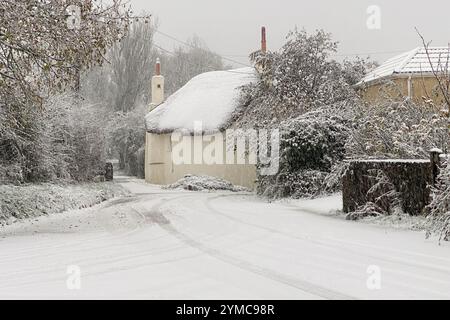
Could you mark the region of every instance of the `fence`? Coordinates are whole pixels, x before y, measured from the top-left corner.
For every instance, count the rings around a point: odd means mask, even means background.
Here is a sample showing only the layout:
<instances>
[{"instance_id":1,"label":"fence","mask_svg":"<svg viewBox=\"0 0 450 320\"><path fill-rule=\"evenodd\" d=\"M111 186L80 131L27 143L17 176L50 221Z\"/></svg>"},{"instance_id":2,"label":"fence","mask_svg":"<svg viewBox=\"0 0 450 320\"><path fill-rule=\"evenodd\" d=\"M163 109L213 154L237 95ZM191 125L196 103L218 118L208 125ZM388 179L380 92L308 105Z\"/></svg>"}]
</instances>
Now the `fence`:
<instances>
[{"instance_id":1,"label":"fence","mask_svg":"<svg viewBox=\"0 0 450 320\"><path fill-rule=\"evenodd\" d=\"M343 209L346 213L355 211L360 206L371 200L368 194L377 182L374 176L374 172L382 172L383 175L399 196L403 211L411 215L420 215L430 200L430 186L434 184L439 171L440 163L440 150L435 149L430 151L430 160L404 160L400 159L382 160L353 160L349 162L348 168L342 179L343 191Z\"/></svg>"}]
</instances>

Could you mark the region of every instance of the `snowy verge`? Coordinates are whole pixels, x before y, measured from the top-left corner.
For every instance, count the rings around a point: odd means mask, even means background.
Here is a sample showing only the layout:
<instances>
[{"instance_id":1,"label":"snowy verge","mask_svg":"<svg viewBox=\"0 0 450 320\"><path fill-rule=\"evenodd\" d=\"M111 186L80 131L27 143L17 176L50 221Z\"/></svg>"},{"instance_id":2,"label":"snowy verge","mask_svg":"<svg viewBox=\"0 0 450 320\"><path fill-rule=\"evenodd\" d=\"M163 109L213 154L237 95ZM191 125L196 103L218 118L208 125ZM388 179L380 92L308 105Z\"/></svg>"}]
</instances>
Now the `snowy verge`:
<instances>
[{"instance_id":1,"label":"snowy verge","mask_svg":"<svg viewBox=\"0 0 450 320\"><path fill-rule=\"evenodd\" d=\"M219 178L203 175L186 175L180 179L176 182L172 184L161 187L164 189L183 189L193 191L223 190L227 191L238 192L244 192L249 190L243 187L234 185L230 182Z\"/></svg>"},{"instance_id":2,"label":"snowy verge","mask_svg":"<svg viewBox=\"0 0 450 320\"><path fill-rule=\"evenodd\" d=\"M275 202L280 203L286 203L297 208L310 213L333 217L344 220L349 215L342 211L342 193L337 193L332 195L314 198L290 199L282 199ZM347 218L348 223L361 223L386 228L401 230L422 231L426 230L428 222L426 216L412 216L401 212L394 214L362 217L356 220L348 220Z\"/></svg>"},{"instance_id":3,"label":"snowy verge","mask_svg":"<svg viewBox=\"0 0 450 320\"><path fill-rule=\"evenodd\" d=\"M87 208L100 203L114 197L124 195L128 192L118 184L114 183L94 183L72 184L62 185L64 184L32 184L19 186L9 185L0 185L0 225L11 224L18 220L56 213L63 212L67 210Z\"/></svg>"},{"instance_id":4,"label":"snowy verge","mask_svg":"<svg viewBox=\"0 0 450 320\"><path fill-rule=\"evenodd\" d=\"M358 221L363 223L385 227L389 227L395 229L403 230L420 231L425 231L427 227L428 222L425 216L412 216L405 213L398 213L398 214L371 216L365 217L359 220Z\"/></svg>"},{"instance_id":5,"label":"snowy verge","mask_svg":"<svg viewBox=\"0 0 450 320\"><path fill-rule=\"evenodd\" d=\"M302 210L303 211L315 214L330 216L339 216L342 209L342 193L336 193L331 195L325 195L313 198L287 198L276 200L275 203L285 203Z\"/></svg>"}]
</instances>

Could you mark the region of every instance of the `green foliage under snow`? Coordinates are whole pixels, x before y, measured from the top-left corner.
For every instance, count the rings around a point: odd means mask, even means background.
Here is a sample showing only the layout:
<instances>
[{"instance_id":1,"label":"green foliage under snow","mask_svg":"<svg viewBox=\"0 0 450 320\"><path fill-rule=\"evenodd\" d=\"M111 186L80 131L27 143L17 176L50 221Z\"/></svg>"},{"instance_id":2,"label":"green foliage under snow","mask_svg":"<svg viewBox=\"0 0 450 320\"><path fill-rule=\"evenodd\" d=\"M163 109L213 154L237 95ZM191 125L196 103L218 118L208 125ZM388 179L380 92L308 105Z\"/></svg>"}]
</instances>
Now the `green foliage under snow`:
<instances>
[{"instance_id":1,"label":"green foliage under snow","mask_svg":"<svg viewBox=\"0 0 450 320\"><path fill-rule=\"evenodd\" d=\"M295 198L315 196L325 191L332 192L338 190L340 185L338 172L342 171L342 163L345 153L345 144L350 133L347 122L344 118L334 115L332 111L324 109L309 112L295 119L288 120L282 123L280 129L281 136L280 143L279 172L273 176L258 176L258 193L273 198L277 198L290 196Z\"/></svg>"}]
</instances>

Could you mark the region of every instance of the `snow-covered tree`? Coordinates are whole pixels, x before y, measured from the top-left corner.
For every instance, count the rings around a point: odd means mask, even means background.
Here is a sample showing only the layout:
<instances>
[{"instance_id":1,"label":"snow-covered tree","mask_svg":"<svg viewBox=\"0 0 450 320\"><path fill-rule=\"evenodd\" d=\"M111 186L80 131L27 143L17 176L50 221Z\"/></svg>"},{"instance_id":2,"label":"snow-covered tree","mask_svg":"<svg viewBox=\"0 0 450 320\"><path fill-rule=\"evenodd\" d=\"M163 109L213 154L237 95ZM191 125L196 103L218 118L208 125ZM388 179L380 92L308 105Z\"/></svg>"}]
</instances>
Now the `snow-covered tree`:
<instances>
[{"instance_id":1,"label":"snow-covered tree","mask_svg":"<svg viewBox=\"0 0 450 320\"><path fill-rule=\"evenodd\" d=\"M278 52L256 52L250 56L259 71L260 77L258 81L242 87L239 107L233 115L234 127L280 127L282 134L281 140L280 171L276 176L258 177L258 192L272 197L292 196L296 197L316 195L324 191L336 191L340 186L340 178L344 169L342 163L345 153L345 145L350 133L351 124L348 120L352 118L354 105L362 104L353 86L364 74L371 65L367 60L344 61L340 63L330 58L337 48L337 43L331 40L331 35L320 30L313 34L295 30L289 33L286 42Z\"/></svg>"},{"instance_id":2,"label":"snow-covered tree","mask_svg":"<svg viewBox=\"0 0 450 320\"><path fill-rule=\"evenodd\" d=\"M145 131L144 118L148 111L148 107L145 105L140 105L127 112L118 112L113 115L107 126L107 134L112 153L118 156L120 168L125 170L126 173L135 176L144 177L144 157L143 157L145 141Z\"/></svg>"},{"instance_id":3,"label":"snow-covered tree","mask_svg":"<svg viewBox=\"0 0 450 320\"><path fill-rule=\"evenodd\" d=\"M362 77L370 65L368 61L364 60L347 61L340 63L332 59L331 55L337 50L337 43L331 40L331 35L321 30L311 35L303 31L296 30L289 33L286 42L279 51L263 53L259 51L251 55L251 59L260 71L260 79L257 83L244 86L242 90L242 103L235 115L239 126L261 126L266 127L278 124L284 120L294 118L310 110L344 101L349 101L357 98L356 92L352 86Z\"/></svg>"},{"instance_id":4,"label":"snow-covered tree","mask_svg":"<svg viewBox=\"0 0 450 320\"><path fill-rule=\"evenodd\" d=\"M99 106L93 105L86 101L80 101L77 95L72 93L56 94L45 100L42 109L28 109L27 115L32 121L32 134L27 140L7 135L2 137L4 142L12 139L16 144L11 143L4 156L4 161L11 160L5 164L0 165L0 183L38 182L59 180L72 181L70 180L81 181L89 180L103 172L106 155L106 139L104 127L105 111ZM0 123L12 120L0 117ZM22 149L16 150L12 145L19 145ZM23 161L17 161L18 157Z\"/></svg>"},{"instance_id":5,"label":"snow-covered tree","mask_svg":"<svg viewBox=\"0 0 450 320\"><path fill-rule=\"evenodd\" d=\"M79 76L82 71L95 65L102 64L107 48L125 35L131 22L131 12L122 0L111 1L53 0L5 0L0 2L0 111L2 135L0 137L0 167L18 167L24 180L40 178L40 174L36 174L41 155L42 134L40 120L46 117L44 108L48 98L64 90L79 89ZM84 103L79 101L80 107Z\"/></svg>"},{"instance_id":6,"label":"snow-covered tree","mask_svg":"<svg viewBox=\"0 0 450 320\"><path fill-rule=\"evenodd\" d=\"M123 1L117 0L112 2L75 0L70 1L60 0L5 0L0 2L1 21L0 26L0 92L2 104L19 104L39 103L43 97L43 93L63 88L68 84L76 85L78 76L81 70L104 61L103 57L107 48L125 35L130 23L130 10L125 7ZM68 10L69 5L76 6L79 10L80 15L71 16ZM78 20L74 26L70 26L70 19Z\"/></svg>"},{"instance_id":7,"label":"snow-covered tree","mask_svg":"<svg viewBox=\"0 0 450 320\"><path fill-rule=\"evenodd\" d=\"M199 74L210 71L222 70L226 68L220 56L216 54L207 47L203 40L196 36L194 36L186 41L186 45L176 47L173 53L164 51L160 51L163 74L165 78L165 86L166 94L171 94L187 83L190 79Z\"/></svg>"},{"instance_id":8,"label":"snow-covered tree","mask_svg":"<svg viewBox=\"0 0 450 320\"><path fill-rule=\"evenodd\" d=\"M127 112L133 109L140 104L149 104L150 96L151 79L154 74L154 66L159 53L153 45L153 38L157 25L155 22L150 23L146 22L138 22L132 24L126 37L112 46L108 53L108 57L110 72L108 93L111 99L112 107L115 111Z\"/></svg>"}]
</instances>

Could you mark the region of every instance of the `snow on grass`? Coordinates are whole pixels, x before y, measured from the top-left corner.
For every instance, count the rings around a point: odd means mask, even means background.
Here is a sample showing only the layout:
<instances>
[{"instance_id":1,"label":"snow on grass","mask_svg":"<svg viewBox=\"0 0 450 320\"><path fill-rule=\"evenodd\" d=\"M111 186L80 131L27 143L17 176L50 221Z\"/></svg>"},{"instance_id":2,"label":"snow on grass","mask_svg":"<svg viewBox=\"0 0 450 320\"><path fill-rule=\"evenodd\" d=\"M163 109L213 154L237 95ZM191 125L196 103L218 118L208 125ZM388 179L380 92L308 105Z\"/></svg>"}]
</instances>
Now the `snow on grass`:
<instances>
[{"instance_id":1,"label":"snow on grass","mask_svg":"<svg viewBox=\"0 0 450 320\"><path fill-rule=\"evenodd\" d=\"M338 215L342 209L342 193L336 193L336 194L314 198L287 199L280 199L275 202L282 203L287 203L300 209L306 212L324 215Z\"/></svg>"},{"instance_id":2,"label":"snow on grass","mask_svg":"<svg viewBox=\"0 0 450 320\"><path fill-rule=\"evenodd\" d=\"M62 212L68 210L86 208L102 202L109 199L126 193L122 187L114 183L91 183L62 185L46 183L48 184L33 184L17 186L13 185L0 185L0 225L10 224L21 219L32 218L45 215Z\"/></svg>"},{"instance_id":3,"label":"snow on grass","mask_svg":"<svg viewBox=\"0 0 450 320\"><path fill-rule=\"evenodd\" d=\"M284 199L276 201L279 203L287 203L306 212L334 217L342 219L346 218L347 214L342 211L343 206L341 193L336 193L334 195L309 199L305 198L299 199ZM389 228L401 230L423 231L426 229L428 221L425 216L413 216L400 212L396 214L372 216L364 217L357 220L348 220L348 223L360 223Z\"/></svg>"},{"instance_id":4,"label":"snow on grass","mask_svg":"<svg viewBox=\"0 0 450 320\"><path fill-rule=\"evenodd\" d=\"M219 178L203 175L186 175L175 183L162 187L165 189L183 189L193 191L223 190L236 192L245 191L249 190L240 186L236 186L231 183L225 180Z\"/></svg>"},{"instance_id":5,"label":"snow on grass","mask_svg":"<svg viewBox=\"0 0 450 320\"><path fill-rule=\"evenodd\" d=\"M400 214L383 215L367 217L363 218L359 220L360 222L378 226L389 227L395 229L405 230L422 231L426 230L428 222L425 216L412 216L408 214L404 213L398 213Z\"/></svg>"}]
</instances>

